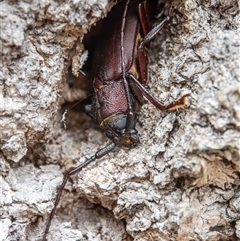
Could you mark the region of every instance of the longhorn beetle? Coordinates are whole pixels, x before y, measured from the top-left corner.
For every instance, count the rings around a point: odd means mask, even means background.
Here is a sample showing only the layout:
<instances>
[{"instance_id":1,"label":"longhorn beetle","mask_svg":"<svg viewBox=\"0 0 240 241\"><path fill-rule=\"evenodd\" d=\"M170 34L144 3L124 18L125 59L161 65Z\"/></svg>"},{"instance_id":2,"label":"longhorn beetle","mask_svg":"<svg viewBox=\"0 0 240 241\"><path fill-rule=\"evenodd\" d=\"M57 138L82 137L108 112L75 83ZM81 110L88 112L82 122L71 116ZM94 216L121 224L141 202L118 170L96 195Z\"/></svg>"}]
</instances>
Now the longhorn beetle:
<instances>
[{"instance_id":1,"label":"longhorn beetle","mask_svg":"<svg viewBox=\"0 0 240 241\"><path fill-rule=\"evenodd\" d=\"M136 116L143 101L143 96L149 100L155 107L161 110L173 110L186 104L186 98L191 94L186 94L176 101L168 105L161 104L156 98L152 96L144 86L147 81L148 49L150 41L154 36L168 24L173 14L174 8L171 1L166 1L162 14L164 18L157 26L149 31L149 20L150 16L149 5L150 1L144 0L122 0L114 7L108 15L103 24L98 44L94 53L93 66L93 71L94 77L93 81L94 93L91 100L91 105L85 105L85 111L92 119L98 123L107 136L112 142L98 151L94 155L78 166L67 172L58 190L53 209L49 217L43 238L45 240L62 193L64 187L69 177L78 172L95 160L104 156L110 152L117 146L124 146L131 148L139 144L139 139L137 131L135 128L136 120Z\"/></svg>"}]
</instances>

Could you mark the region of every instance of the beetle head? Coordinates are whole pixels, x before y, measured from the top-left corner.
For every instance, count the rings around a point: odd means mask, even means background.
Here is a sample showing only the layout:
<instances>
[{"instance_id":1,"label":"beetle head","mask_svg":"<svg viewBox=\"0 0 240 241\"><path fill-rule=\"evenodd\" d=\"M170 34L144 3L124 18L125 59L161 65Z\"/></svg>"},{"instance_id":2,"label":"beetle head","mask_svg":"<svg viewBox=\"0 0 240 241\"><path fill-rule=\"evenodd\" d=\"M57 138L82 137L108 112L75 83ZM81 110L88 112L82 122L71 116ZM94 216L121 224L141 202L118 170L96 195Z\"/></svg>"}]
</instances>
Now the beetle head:
<instances>
[{"instance_id":1,"label":"beetle head","mask_svg":"<svg viewBox=\"0 0 240 241\"><path fill-rule=\"evenodd\" d=\"M125 131L128 127L127 119L127 115L123 113L117 113L115 114L110 116L103 120L102 124L101 122L101 127L105 130L106 136L119 146L125 146L129 148L131 148L135 146L139 143L139 139L137 131L135 128L135 121L134 119L133 124L129 131Z\"/></svg>"}]
</instances>

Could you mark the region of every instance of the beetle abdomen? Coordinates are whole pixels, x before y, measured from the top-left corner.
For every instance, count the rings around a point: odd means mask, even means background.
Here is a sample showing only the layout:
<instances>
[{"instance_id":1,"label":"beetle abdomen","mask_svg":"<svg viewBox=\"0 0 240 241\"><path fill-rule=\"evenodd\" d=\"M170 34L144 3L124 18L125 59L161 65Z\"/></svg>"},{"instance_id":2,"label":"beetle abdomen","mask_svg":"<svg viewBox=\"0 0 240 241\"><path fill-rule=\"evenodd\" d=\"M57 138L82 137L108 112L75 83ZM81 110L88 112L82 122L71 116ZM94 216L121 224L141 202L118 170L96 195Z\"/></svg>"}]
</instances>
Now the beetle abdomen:
<instances>
[{"instance_id":1,"label":"beetle abdomen","mask_svg":"<svg viewBox=\"0 0 240 241\"><path fill-rule=\"evenodd\" d=\"M105 83L115 80L119 79L123 74L122 70L121 47L121 37L122 17L124 10L125 4L125 0L117 4L108 15L107 20L103 24L101 34L99 38L99 42L96 48L94 56L93 63L94 76L97 77ZM134 50L135 52L136 37L140 27L138 18L138 14L136 14L139 1L130 1L127 13L127 21L124 30L124 48L125 55L124 57L125 69L127 73L133 65L133 61L135 57Z\"/></svg>"}]
</instances>

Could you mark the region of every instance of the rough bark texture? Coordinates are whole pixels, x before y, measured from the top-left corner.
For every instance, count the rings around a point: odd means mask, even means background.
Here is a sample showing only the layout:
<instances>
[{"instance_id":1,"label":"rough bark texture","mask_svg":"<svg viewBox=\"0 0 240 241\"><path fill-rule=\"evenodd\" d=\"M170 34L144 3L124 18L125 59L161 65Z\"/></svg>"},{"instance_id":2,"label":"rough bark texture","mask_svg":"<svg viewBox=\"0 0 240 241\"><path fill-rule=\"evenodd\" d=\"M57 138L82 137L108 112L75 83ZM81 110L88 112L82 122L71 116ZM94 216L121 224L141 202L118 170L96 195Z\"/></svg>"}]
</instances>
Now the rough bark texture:
<instances>
[{"instance_id":1,"label":"rough bark texture","mask_svg":"<svg viewBox=\"0 0 240 241\"><path fill-rule=\"evenodd\" d=\"M240 240L240 167L239 152L240 128L239 124L240 114L239 18L238 2L234 0L186 0L176 2L177 10L171 23L163 33L157 36L151 44L148 89L160 100L168 103L185 93L191 93L188 108L168 113L159 111L147 102L139 114L137 127L142 143L133 150L118 150L91 164L68 182L56 215L53 220L48 240L99 240L132 240L136 241L151 240L210 240ZM66 117L68 122L66 130L60 125L62 96L67 96L71 92L66 83L68 68L72 63L74 73L81 60L79 55L84 48L81 43L83 36L93 24L106 15L113 4L106 0L72 1L4 1L0 2L2 63L0 81L0 144L2 225L1 240L40 240L49 214L52 208L57 186L61 183L64 172L82 162L108 143L107 139L84 113L71 110ZM80 90L66 99L75 99L86 94Z\"/></svg>"}]
</instances>

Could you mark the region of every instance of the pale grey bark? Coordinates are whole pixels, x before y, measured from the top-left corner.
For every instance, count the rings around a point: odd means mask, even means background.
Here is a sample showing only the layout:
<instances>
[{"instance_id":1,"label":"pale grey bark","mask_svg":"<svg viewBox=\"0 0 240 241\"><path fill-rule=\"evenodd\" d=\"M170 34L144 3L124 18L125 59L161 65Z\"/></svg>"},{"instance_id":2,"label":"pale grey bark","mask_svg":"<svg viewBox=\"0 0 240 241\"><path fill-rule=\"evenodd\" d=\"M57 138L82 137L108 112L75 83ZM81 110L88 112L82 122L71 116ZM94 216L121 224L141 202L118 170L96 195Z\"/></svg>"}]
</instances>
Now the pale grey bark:
<instances>
[{"instance_id":1,"label":"pale grey bark","mask_svg":"<svg viewBox=\"0 0 240 241\"><path fill-rule=\"evenodd\" d=\"M151 44L148 88L154 96L167 103L186 93L191 93L187 107L173 112L161 112L146 101L139 115L137 128L140 136L141 144L133 150L120 149L112 153L90 165L68 183L49 233L49 240L138 240L240 240L240 195L239 124L240 114L239 23L240 23L238 2L221 0L209 1L186 0L175 1L177 10L171 23L162 34L158 35ZM67 122L66 131L61 124L61 105L65 99L78 99L86 94L80 90L71 94L66 82L68 67L73 63L75 73L79 66L80 54L84 48L81 42L84 34L101 18L109 11L112 5L107 0L75 1L47 1L4 1L0 2L1 20L1 42L2 60L0 88L0 140L1 170L2 240L40 240L56 193L57 186L61 183L64 172L82 162L108 143L107 139L83 113L70 110L66 116Z\"/></svg>"}]
</instances>

